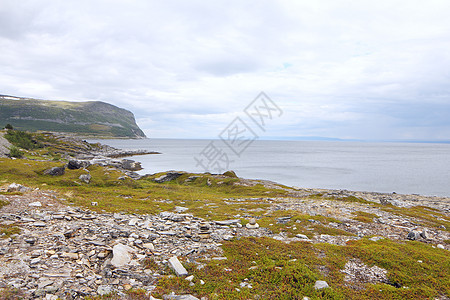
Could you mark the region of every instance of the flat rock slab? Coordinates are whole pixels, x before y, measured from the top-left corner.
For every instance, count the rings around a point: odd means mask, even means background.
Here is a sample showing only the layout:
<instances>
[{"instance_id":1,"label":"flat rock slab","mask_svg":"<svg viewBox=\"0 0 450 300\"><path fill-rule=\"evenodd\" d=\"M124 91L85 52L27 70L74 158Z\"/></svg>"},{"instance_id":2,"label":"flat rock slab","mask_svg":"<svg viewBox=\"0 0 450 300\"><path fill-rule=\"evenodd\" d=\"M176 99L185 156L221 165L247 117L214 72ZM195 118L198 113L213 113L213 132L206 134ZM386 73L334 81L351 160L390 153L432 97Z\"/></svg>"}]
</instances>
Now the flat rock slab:
<instances>
[{"instance_id":1,"label":"flat rock slab","mask_svg":"<svg viewBox=\"0 0 450 300\"><path fill-rule=\"evenodd\" d=\"M170 258L168 262L169 262L169 267L175 272L177 276L184 276L188 275L188 273L176 256L174 256Z\"/></svg>"}]
</instances>

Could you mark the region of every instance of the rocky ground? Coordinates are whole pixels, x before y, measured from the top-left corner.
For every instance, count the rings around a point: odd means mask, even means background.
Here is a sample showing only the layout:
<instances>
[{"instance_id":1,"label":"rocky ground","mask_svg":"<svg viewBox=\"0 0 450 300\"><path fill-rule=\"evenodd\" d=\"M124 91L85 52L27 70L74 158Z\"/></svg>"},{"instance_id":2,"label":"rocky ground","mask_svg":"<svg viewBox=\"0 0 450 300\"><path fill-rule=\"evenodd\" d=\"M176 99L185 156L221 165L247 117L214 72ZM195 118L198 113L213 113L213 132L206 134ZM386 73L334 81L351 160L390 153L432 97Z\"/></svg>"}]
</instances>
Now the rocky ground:
<instances>
[{"instance_id":1,"label":"rocky ground","mask_svg":"<svg viewBox=\"0 0 450 300\"><path fill-rule=\"evenodd\" d=\"M2 224L17 224L22 232L0 241L0 287L12 286L24 291L29 298L62 299L74 299L90 295L101 295L115 291L120 293L132 288L142 288L151 292L156 286L161 275L159 266L171 266L170 259L186 262L196 262L198 258L221 259L221 242L244 236L266 236L288 243L292 241L307 240L313 243L329 243L342 245L349 241L370 235L375 240L384 238L397 240L416 239L448 250L448 246L442 241L450 239L450 232L416 225L413 219L401 217L361 203L345 203L328 200L307 200L301 198L260 199L271 205L268 211L296 210L312 215L323 215L335 218L342 222L326 224L355 234L354 236L320 234L309 238L305 235L288 236L282 233L273 233L270 225L266 228L259 227L257 219L250 220L246 227L241 225L245 218L224 221L208 222L184 212L185 208L177 206L175 211L151 215L97 213L90 210L63 205L57 193L37 189L33 190L19 185L4 186L3 191L21 191L19 195L0 195L0 200L11 203L0 209L0 220ZM358 261L349 261L344 270L349 281L382 282L386 280L386 271L375 266L370 268ZM372 223L365 223L352 220L352 212L362 210L378 216ZM295 227L297 223L291 222L288 214L276 221L287 227ZM441 209L448 212L448 202L443 201ZM311 190L304 190L297 193L316 193ZM367 193L365 197L370 199L371 193ZM232 201L245 201L245 199L235 199ZM416 198L415 205L421 204ZM311 224L319 222L311 219Z\"/></svg>"}]
</instances>

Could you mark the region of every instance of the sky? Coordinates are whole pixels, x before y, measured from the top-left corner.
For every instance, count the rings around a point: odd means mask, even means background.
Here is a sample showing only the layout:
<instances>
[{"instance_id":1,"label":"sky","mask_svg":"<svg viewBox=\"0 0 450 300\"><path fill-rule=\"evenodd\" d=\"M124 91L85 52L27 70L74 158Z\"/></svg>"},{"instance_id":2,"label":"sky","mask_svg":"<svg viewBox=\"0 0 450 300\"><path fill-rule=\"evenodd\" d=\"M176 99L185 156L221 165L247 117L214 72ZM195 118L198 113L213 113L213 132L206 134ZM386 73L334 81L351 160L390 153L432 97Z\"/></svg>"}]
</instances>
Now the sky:
<instances>
[{"instance_id":1,"label":"sky","mask_svg":"<svg viewBox=\"0 0 450 300\"><path fill-rule=\"evenodd\" d=\"M139 125L149 138L216 138L238 116L262 138L318 136L346 139L382 140L450 140L450 1L385 0L371 1L325 0L303 1L231 0L199 1L167 0L163 1L141 0L74 0L56 1L0 0L0 94L51 100L85 101L89 100L104 101L132 111ZM267 119L263 131L243 111L263 91L282 112Z\"/></svg>"}]
</instances>

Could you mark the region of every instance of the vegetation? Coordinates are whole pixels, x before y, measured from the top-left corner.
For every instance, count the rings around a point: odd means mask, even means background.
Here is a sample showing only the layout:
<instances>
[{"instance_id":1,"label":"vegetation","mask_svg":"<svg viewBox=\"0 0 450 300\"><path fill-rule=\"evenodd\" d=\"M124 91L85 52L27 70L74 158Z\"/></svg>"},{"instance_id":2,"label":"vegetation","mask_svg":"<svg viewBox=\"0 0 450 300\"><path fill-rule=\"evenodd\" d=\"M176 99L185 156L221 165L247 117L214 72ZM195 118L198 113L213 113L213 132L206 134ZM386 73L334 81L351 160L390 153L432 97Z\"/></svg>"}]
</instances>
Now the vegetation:
<instances>
[{"instance_id":1,"label":"vegetation","mask_svg":"<svg viewBox=\"0 0 450 300\"><path fill-rule=\"evenodd\" d=\"M24 152L19 149L19 148L15 146L12 146L8 149L10 150L9 157L19 158L23 157L24 153Z\"/></svg>"},{"instance_id":2,"label":"vegetation","mask_svg":"<svg viewBox=\"0 0 450 300\"><path fill-rule=\"evenodd\" d=\"M35 149L42 147L42 145L36 141L33 137L33 135L27 132L18 130L8 130L4 137L12 144L17 147L24 149L30 150Z\"/></svg>"},{"instance_id":3,"label":"vegetation","mask_svg":"<svg viewBox=\"0 0 450 300\"><path fill-rule=\"evenodd\" d=\"M299 242L287 244L268 238L249 238L224 242L223 249L227 260L218 261L204 260L205 267L199 269L187 263L189 273L194 275L194 287L182 278L166 276L159 282L155 297L174 291L178 294L192 293L201 296L208 296L212 299L247 299L251 298L266 299L301 299L306 296L312 299L428 299L450 294L449 276L450 263L445 250L433 248L429 245L418 242L396 242L386 239L375 242L365 239L350 242L345 246L338 246L327 244L313 244L306 242ZM358 258L369 266L376 265L386 269L388 273L388 283L363 284L364 288L354 288L344 280L345 276L341 271L348 260ZM326 280L331 288L323 290L314 290L315 280ZM198 283L204 281L204 285Z\"/></svg>"}]
</instances>

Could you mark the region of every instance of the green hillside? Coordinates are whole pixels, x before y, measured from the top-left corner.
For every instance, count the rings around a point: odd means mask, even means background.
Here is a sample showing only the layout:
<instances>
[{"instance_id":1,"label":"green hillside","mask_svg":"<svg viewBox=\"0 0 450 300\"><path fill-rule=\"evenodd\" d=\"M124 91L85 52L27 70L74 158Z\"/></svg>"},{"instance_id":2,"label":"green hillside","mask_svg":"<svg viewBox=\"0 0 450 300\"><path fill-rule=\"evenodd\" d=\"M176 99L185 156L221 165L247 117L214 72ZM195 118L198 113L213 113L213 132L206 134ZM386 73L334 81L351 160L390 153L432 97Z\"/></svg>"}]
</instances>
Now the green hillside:
<instances>
[{"instance_id":1,"label":"green hillside","mask_svg":"<svg viewBox=\"0 0 450 300\"><path fill-rule=\"evenodd\" d=\"M0 127L10 123L14 128L30 131L48 131L74 133L81 136L90 137L99 137L141 138L146 136L136 123L134 115L130 111L99 101L77 102L41 100L0 95Z\"/></svg>"}]
</instances>

